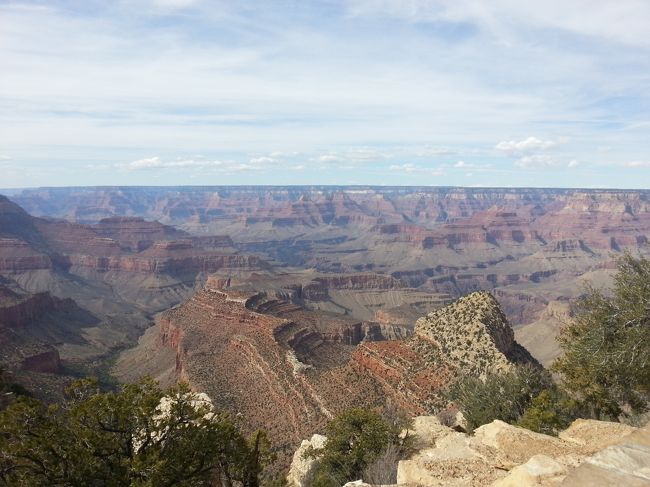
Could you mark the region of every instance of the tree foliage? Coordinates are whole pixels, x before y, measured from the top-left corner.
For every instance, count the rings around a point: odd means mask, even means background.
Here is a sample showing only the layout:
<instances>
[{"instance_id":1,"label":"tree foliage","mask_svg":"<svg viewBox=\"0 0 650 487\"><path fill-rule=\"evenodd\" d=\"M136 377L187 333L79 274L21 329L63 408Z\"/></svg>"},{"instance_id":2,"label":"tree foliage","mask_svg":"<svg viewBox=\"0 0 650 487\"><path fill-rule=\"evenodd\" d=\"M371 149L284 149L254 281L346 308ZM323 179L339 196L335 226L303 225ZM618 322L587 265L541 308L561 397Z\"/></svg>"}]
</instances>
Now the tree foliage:
<instances>
[{"instance_id":1,"label":"tree foliage","mask_svg":"<svg viewBox=\"0 0 650 487\"><path fill-rule=\"evenodd\" d=\"M575 400L570 397L555 385L554 387L541 391L532 401L530 405L516 423L516 425L536 432L551 435L556 435L562 430L566 429L574 419L582 415L580 404Z\"/></svg>"},{"instance_id":2,"label":"tree foliage","mask_svg":"<svg viewBox=\"0 0 650 487\"><path fill-rule=\"evenodd\" d=\"M262 432L248 442L227 415L218 413L209 404L197 402L194 395L183 385L163 391L153 381L145 380L138 384L123 386L119 392L99 392L96 382L85 380L77 383L67 391L66 400L60 404L45 405L31 398L20 398L0 413L0 485L25 486L129 486L137 487L172 486L231 485L234 480L246 487L257 487L259 473L268 459L268 441ZM167 398L165 410L161 410L162 398Z\"/></svg>"},{"instance_id":3,"label":"tree foliage","mask_svg":"<svg viewBox=\"0 0 650 487\"><path fill-rule=\"evenodd\" d=\"M471 431L484 424L489 423L496 419L511 423L516 421L522 416L533 400L537 396L544 390L554 386L550 374L539 368L527 365L522 365L502 373L491 373L482 379L471 376L462 377L451 386L447 393L448 397L459 409L463 414L467 423L467 429Z\"/></svg>"},{"instance_id":4,"label":"tree foliage","mask_svg":"<svg viewBox=\"0 0 650 487\"><path fill-rule=\"evenodd\" d=\"M559 339L564 355L555 362L554 369L561 374L563 386L590 407L592 417L615 419L625 410L639 412L647 409L650 396L650 260L642 257L636 258L626 253L618 262L618 269L611 292L606 293L598 289L588 288L585 296L578 304L574 320L562 329Z\"/></svg>"},{"instance_id":5,"label":"tree foliage","mask_svg":"<svg viewBox=\"0 0 650 487\"><path fill-rule=\"evenodd\" d=\"M24 387L19 384L14 382L9 372L0 365L0 410L2 410L14 401L17 397L24 396L28 396L29 392Z\"/></svg>"},{"instance_id":6,"label":"tree foliage","mask_svg":"<svg viewBox=\"0 0 650 487\"><path fill-rule=\"evenodd\" d=\"M404 438L400 438L400 432L407 423L397 420L385 419L379 414L373 411L358 408L345 411L331 421L326 428L327 442L323 448L311 450L308 455L319 458L319 466L312 486L319 487L340 486L351 480L356 480L362 477L364 470L383 455L385 451L394 445L400 448L405 447Z\"/></svg>"}]
</instances>

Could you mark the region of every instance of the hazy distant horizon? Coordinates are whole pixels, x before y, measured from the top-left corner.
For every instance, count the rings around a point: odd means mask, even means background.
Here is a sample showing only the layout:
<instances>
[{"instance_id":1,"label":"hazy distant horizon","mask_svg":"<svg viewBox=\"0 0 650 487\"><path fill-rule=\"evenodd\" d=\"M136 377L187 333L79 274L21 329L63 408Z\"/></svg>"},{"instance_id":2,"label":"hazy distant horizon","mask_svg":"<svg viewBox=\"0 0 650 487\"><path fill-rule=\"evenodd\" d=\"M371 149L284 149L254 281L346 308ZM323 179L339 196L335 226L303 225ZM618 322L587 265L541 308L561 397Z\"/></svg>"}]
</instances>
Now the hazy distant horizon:
<instances>
[{"instance_id":1,"label":"hazy distant horizon","mask_svg":"<svg viewBox=\"0 0 650 487\"><path fill-rule=\"evenodd\" d=\"M650 1L622 0L520 2L516 1L369 0L267 1L147 0L95 2L18 0L0 5L0 187L124 185L268 184L275 185L348 184L507 187L586 187L645 188L650 184Z\"/></svg>"},{"instance_id":2,"label":"hazy distant horizon","mask_svg":"<svg viewBox=\"0 0 650 487\"><path fill-rule=\"evenodd\" d=\"M262 184L204 184L200 185L184 184L174 185L83 185L41 186L6 188L0 188L0 195L8 196L31 190L81 190L86 189L90 190L133 189L216 189L246 189L250 188L277 189L302 189L381 190L402 189L409 190L420 189L424 190L445 189L457 189L477 191L486 190L524 190L591 191L620 192L624 191L645 192L650 192L650 188L646 187L633 188L629 187L590 187L568 186L474 186L439 185L384 185L362 184L286 184L282 185Z\"/></svg>"}]
</instances>

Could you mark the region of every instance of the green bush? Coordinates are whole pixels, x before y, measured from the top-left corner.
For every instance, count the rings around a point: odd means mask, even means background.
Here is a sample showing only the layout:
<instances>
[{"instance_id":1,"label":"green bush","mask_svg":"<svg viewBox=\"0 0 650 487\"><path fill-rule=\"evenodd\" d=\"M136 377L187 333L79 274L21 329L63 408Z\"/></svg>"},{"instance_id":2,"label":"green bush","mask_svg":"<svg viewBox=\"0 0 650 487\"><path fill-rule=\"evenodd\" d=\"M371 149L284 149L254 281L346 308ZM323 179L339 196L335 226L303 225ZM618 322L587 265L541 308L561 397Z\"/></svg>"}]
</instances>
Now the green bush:
<instances>
[{"instance_id":1,"label":"green bush","mask_svg":"<svg viewBox=\"0 0 650 487\"><path fill-rule=\"evenodd\" d=\"M544 390L551 388L553 384L550 374L542 369L527 365L518 366L507 372L488 374L483 380L477 377L467 376L461 378L452 385L447 392L448 399L454 403L464 415L468 431L472 431L481 425L489 423L496 419L511 423L515 422L522 416L533 400L538 395Z\"/></svg>"},{"instance_id":2,"label":"green bush","mask_svg":"<svg viewBox=\"0 0 650 487\"><path fill-rule=\"evenodd\" d=\"M228 486L235 480L248 487L257 487L259 473L269 458L267 437L261 432L248 442L227 415L216 413L209 404L197 402L187 387L182 385L163 392L153 381L146 380L138 384L123 386L119 392L100 393L94 381L79 381L69 390L64 403L48 406L29 398L19 398L0 413L0 485L17 486L125 486L142 487L165 486L208 486L220 481ZM168 398L166 411L160 409L163 397Z\"/></svg>"},{"instance_id":3,"label":"green bush","mask_svg":"<svg viewBox=\"0 0 650 487\"><path fill-rule=\"evenodd\" d=\"M324 447L320 449L312 449L307 455L320 458L319 466L314 479L313 487L339 487L349 481L362 478L364 470L385 456L387 451L393 456L393 450L389 447L394 444L400 448L405 447L405 440L398 435L406 424L398 420L386 419L376 412L363 409L351 409L345 411L335 418L327 425L325 433L328 439Z\"/></svg>"},{"instance_id":4,"label":"green bush","mask_svg":"<svg viewBox=\"0 0 650 487\"><path fill-rule=\"evenodd\" d=\"M614 278L614 288L608 293L589 287L585 296L578 304L575 317L572 322L562 329L559 339L564 355L555 362L554 369L561 374L564 387L589 408L591 417L606 419L617 419L624 410L639 413L647 410L650 397L650 260L625 254L618 262L618 272Z\"/></svg>"},{"instance_id":5,"label":"green bush","mask_svg":"<svg viewBox=\"0 0 650 487\"><path fill-rule=\"evenodd\" d=\"M578 402L570 398L557 387L541 391L533 400L530 405L516 423L516 425L537 432L550 435L556 435L562 430L568 427L574 419L581 415L581 411Z\"/></svg>"}]
</instances>

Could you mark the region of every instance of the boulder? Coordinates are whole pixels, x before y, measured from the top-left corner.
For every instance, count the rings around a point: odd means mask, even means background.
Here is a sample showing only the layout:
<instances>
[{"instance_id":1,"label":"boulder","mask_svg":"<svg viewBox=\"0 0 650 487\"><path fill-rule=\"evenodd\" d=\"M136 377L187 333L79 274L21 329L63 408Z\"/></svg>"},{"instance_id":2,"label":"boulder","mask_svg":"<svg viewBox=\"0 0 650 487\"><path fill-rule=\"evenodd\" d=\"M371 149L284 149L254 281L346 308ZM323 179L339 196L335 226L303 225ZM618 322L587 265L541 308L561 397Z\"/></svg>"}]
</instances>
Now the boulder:
<instances>
[{"instance_id":1,"label":"boulder","mask_svg":"<svg viewBox=\"0 0 650 487\"><path fill-rule=\"evenodd\" d=\"M290 487L309 487L313 481L313 477L319 464L319 458L305 457L305 453L311 448L318 449L324 447L328 437L314 433L310 440L303 440L300 446L294 454L287 478L287 482Z\"/></svg>"},{"instance_id":2,"label":"boulder","mask_svg":"<svg viewBox=\"0 0 650 487\"><path fill-rule=\"evenodd\" d=\"M412 426L406 433L413 438L413 446L418 449L422 449L434 447L437 440L450 434L454 433L454 430L442 424L436 416L419 416L414 418Z\"/></svg>"},{"instance_id":3,"label":"boulder","mask_svg":"<svg viewBox=\"0 0 650 487\"><path fill-rule=\"evenodd\" d=\"M610 446L588 458L577 468L570 471L561 485L569 487L604 487L609 486L644 487L650 486L650 447L634 443L625 443L623 444Z\"/></svg>"},{"instance_id":4,"label":"boulder","mask_svg":"<svg viewBox=\"0 0 650 487\"><path fill-rule=\"evenodd\" d=\"M543 454L554 458L571 453L576 449L575 445L554 437L538 433L522 428L516 427L499 420L495 420L491 423L481 426L475 430L474 440L482 445L493 449L502 467L508 469L526 462L534 455Z\"/></svg>"},{"instance_id":5,"label":"boulder","mask_svg":"<svg viewBox=\"0 0 650 487\"><path fill-rule=\"evenodd\" d=\"M588 419L577 419L565 430L559 433L558 437L563 440L574 443L587 448L592 452L602 449L619 441L625 436L636 430L635 427L620 423L594 420Z\"/></svg>"},{"instance_id":6,"label":"boulder","mask_svg":"<svg viewBox=\"0 0 650 487\"><path fill-rule=\"evenodd\" d=\"M545 455L540 454L532 457L525 463L512 469L507 476L493 483L491 487L531 487L535 486L546 487L556 486L560 485L567 471L567 467L554 459Z\"/></svg>"},{"instance_id":7,"label":"boulder","mask_svg":"<svg viewBox=\"0 0 650 487\"><path fill-rule=\"evenodd\" d=\"M407 460L403 460L398 463L397 478L397 485L407 484L416 485L457 487L466 486L482 486L487 485L504 474L493 468L484 454L474 448L472 439L464 434L451 431L451 433L437 439L434 447L421 450Z\"/></svg>"},{"instance_id":8,"label":"boulder","mask_svg":"<svg viewBox=\"0 0 650 487\"><path fill-rule=\"evenodd\" d=\"M416 454L398 464L397 485L463 487L467 486L518 487L536 486L545 487L559 486L628 485L624 480L631 478L629 485L650 485L650 426L640 429L622 424L590 420L578 420L560 434L560 438L537 433L496 420L475 430L474 436L459 433L443 425L434 417L427 416L415 418L411 432L415 439ZM594 479L599 475L603 480L598 484ZM573 480L564 484L565 477Z\"/></svg>"}]
</instances>

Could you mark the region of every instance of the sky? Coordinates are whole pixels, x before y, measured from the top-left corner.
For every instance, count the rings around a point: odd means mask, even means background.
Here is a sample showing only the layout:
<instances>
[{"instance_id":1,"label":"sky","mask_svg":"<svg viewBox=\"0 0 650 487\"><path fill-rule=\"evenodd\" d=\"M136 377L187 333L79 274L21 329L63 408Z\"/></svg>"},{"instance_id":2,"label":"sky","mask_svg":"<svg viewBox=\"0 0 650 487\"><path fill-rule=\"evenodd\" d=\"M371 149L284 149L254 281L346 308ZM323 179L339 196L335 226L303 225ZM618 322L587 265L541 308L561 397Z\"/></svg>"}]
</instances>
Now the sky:
<instances>
[{"instance_id":1,"label":"sky","mask_svg":"<svg viewBox=\"0 0 650 487\"><path fill-rule=\"evenodd\" d=\"M277 0L262 1L176 0L73 0L34 2L0 0L0 188L99 185L170 185L311 184L650 188L650 0Z\"/></svg>"}]
</instances>

